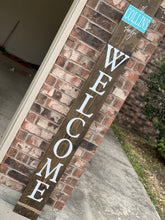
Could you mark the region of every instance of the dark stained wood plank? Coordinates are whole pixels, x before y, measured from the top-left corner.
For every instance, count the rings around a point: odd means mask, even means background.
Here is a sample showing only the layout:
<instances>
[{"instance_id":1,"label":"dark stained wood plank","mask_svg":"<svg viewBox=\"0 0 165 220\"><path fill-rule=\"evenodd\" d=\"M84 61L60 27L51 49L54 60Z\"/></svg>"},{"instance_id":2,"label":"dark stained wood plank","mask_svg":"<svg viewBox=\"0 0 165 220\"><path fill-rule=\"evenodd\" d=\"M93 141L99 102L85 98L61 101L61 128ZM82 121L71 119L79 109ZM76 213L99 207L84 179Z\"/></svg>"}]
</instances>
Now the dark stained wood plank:
<instances>
[{"instance_id":1,"label":"dark stained wood plank","mask_svg":"<svg viewBox=\"0 0 165 220\"><path fill-rule=\"evenodd\" d=\"M111 73L111 66L104 68L107 51L107 46L103 52L100 58L94 68L89 77L83 86L78 97L73 104L68 114L56 135L50 146L43 159L36 170L35 174L33 175L14 210L14 211L27 217L31 219L36 219L38 215L37 210L35 213L35 209L41 211L48 199L56 184L49 180L53 177L53 173L48 179L45 179L45 172L44 170L41 177L36 175L43 167L46 163L48 158L52 158L51 170L60 163L65 165L60 169L57 180L58 181L64 172L68 164L72 158L75 152L78 147L80 142L85 135L96 115L104 103L106 98L112 89L118 77L122 74L125 63L123 63ZM109 42L109 44L121 51L130 56L134 50L137 44L143 35L142 33L132 27L130 27L136 34L129 39L128 38L128 33L124 31L125 27L129 25L122 21L121 20ZM55 143L62 138L65 138L71 141L73 145L73 149L69 156L63 159L59 158L54 155L53 150ZM88 89L93 86L96 80L100 74L100 70L112 77L112 81L107 84L109 85L105 87L105 92L102 96ZM140 1L135 0L131 2L135 7L140 8L143 6L149 6L144 10L148 15L153 16L156 12L162 0L154 1L156 0L138 0ZM36 180L39 180L49 185L49 189L44 194L44 198L40 203L27 197L29 195L31 195L36 185ZM93 96L84 110L85 113L88 114L94 113L92 117L88 118L75 110L79 109L86 97L85 92ZM82 121L79 120L75 121L71 129L73 134L80 134L79 138L74 138L69 136L66 131L66 128L69 122L72 118L81 118L86 122L85 126L82 126ZM68 146L66 142L61 144L57 155L63 155L68 151ZM103 91L103 87L100 83L97 88L97 91ZM40 190L45 189L45 185L44 184L40 186ZM104 77L102 81L106 82L107 78ZM20 205L21 203L26 205L24 207ZM38 198L42 197L39 193ZM27 210L29 205L29 211Z\"/></svg>"},{"instance_id":2,"label":"dark stained wood plank","mask_svg":"<svg viewBox=\"0 0 165 220\"><path fill-rule=\"evenodd\" d=\"M140 10L142 10L144 7L144 13L145 13L150 16L153 17L154 17L154 16L158 9L162 1L160 0L139 0L141 1L136 0L132 0L131 2L130 0L130 4L132 4L132 5Z\"/></svg>"}]
</instances>

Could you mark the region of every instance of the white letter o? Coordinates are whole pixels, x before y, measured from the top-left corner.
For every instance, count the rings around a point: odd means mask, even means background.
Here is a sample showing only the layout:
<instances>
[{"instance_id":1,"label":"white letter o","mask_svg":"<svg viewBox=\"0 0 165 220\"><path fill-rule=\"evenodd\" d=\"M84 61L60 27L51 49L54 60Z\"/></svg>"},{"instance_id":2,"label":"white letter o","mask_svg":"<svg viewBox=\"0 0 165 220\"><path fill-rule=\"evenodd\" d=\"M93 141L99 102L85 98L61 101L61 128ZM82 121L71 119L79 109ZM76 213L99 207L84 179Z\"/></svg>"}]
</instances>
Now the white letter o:
<instances>
[{"instance_id":1,"label":"white letter o","mask_svg":"<svg viewBox=\"0 0 165 220\"><path fill-rule=\"evenodd\" d=\"M72 142L69 140L64 138L62 139L61 139L58 141L57 142L54 147L53 153L54 151L55 156L61 159L68 157L72 151L73 147ZM62 141L63 142L64 141L68 141L69 143L69 148L65 155L61 156L60 157L57 153L58 148Z\"/></svg>"}]
</instances>

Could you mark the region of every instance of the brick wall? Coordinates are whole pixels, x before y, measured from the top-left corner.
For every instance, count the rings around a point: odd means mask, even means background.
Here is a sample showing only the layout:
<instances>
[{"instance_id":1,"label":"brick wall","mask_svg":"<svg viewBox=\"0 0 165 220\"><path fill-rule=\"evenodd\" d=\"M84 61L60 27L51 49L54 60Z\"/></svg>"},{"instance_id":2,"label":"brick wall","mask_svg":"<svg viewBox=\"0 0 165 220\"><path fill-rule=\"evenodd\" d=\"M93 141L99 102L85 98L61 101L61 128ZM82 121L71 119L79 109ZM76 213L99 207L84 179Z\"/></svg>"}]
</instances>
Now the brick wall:
<instances>
[{"instance_id":1,"label":"brick wall","mask_svg":"<svg viewBox=\"0 0 165 220\"><path fill-rule=\"evenodd\" d=\"M145 102L144 97L146 90L146 86L145 82L148 75L152 72L156 72L156 65L157 61L159 63L165 56L165 37L160 40L158 46L147 64L143 72L140 76L124 104L121 109L115 120L115 122L119 123L137 132L145 137L153 138L155 135L155 131L153 127L152 126L151 122L149 122L143 113L143 107L145 106Z\"/></svg>"},{"instance_id":2,"label":"brick wall","mask_svg":"<svg viewBox=\"0 0 165 220\"><path fill-rule=\"evenodd\" d=\"M128 5L128 1L124 0L117 1L111 0L89 0L63 48L57 60L47 78L30 110L13 142L8 151L0 167L0 183L12 188L13 189L22 192L35 168L36 168L60 126L64 118L67 114L73 102L77 96L83 84L89 75L105 46L120 21L123 14ZM58 210L61 210L87 165L92 158L97 148L101 142L106 132L115 118L124 102L149 59L157 43L163 34L164 28L162 17L164 15L162 12L164 6L165 9L165 0L158 12L161 17L154 20L143 38L139 43L137 48L128 62L125 69L111 92L102 107L76 152L50 197L48 204ZM142 45L146 45L145 49Z\"/></svg>"}]
</instances>

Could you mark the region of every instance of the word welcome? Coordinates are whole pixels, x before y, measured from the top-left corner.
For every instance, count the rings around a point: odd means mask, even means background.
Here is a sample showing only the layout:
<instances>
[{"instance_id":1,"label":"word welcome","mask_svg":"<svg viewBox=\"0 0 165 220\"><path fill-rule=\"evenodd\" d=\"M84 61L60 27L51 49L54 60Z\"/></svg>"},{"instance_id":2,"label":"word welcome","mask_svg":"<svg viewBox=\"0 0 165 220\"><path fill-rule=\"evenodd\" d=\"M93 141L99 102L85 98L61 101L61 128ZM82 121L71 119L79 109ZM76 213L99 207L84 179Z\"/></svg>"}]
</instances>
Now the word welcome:
<instances>
[{"instance_id":1,"label":"word welcome","mask_svg":"<svg viewBox=\"0 0 165 220\"><path fill-rule=\"evenodd\" d=\"M77 132L77 134L73 134L73 130L74 122L79 121L83 128L86 124L88 119L92 117L94 113L92 112L88 113L84 111L89 104L90 106L90 101L95 97L87 92L85 94L85 98L82 102L79 108L75 109L77 110L75 111L79 113L79 117L75 117L71 119L68 123L66 127L66 131L68 136L75 139L79 138L80 134L80 133ZM130 57L109 44L108 45L104 67L105 69L109 67L111 64L111 73L125 61ZM70 139L68 138L60 138L55 144L53 150L53 160L59 159L63 159L67 158L71 154L73 149L73 145ZM52 159L48 157L46 162L43 166L40 171L36 173L36 176L42 177L43 173L44 173L45 177L44 175L45 180L50 177L49 181L55 183L57 182L57 178L61 168L63 167L65 162L64 163L60 163L60 161L53 169L52 166ZM100 96L101 96L105 93L106 89L111 81L112 77L104 72L100 70L99 75L92 86L87 89L93 93L91 94L96 94ZM27 196L27 197L40 203L43 200L44 196L44 192L45 194L47 189L48 190L50 185L45 181L41 181L37 179L37 182L35 187L31 194ZM58 152L60 146L65 143L68 147L66 152L62 155L59 155ZM113 49L113 53L112 55L112 51ZM44 185L44 190L43 188Z\"/></svg>"},{"instance_id":2,"label":"word welcome","mask_svg":"<svg viewBox=\"0 0 165 220\"><path fill-rule=\"evenodd\" d=\"M137 29L143 33L145 33L150 24L152 20L152 18L143 12L131 5L130 4L124 15L121 19L130 25Z\"/></svg>"}]
</instances>

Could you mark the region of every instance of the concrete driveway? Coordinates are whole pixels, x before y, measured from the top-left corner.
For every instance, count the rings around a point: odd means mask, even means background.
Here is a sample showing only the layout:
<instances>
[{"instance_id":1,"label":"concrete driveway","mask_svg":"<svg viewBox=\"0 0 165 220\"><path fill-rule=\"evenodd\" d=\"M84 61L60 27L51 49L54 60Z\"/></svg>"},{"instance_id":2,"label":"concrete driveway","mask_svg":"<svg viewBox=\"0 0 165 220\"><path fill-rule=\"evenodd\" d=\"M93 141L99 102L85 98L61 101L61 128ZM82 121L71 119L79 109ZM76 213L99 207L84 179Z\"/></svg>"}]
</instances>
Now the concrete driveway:
<instances>
[{"instance_id":1,"label":"concrete driveway","mask_svg":"<svg viewBox=\"0 0 165 220\"><path fill-rule=\"evenodd\" d=\"M39 219L40 220L161 220L150 200L144 188L139 180L137 175L131 165L121 146L110 129L107 134L91 162L84 173L62 211L57 213L51 208L46 206ZM0 220L20 220L27 219L12 212L14 206L20 195L20 194L4 186L0 186Z\"/></svg>"}]
</instances>

